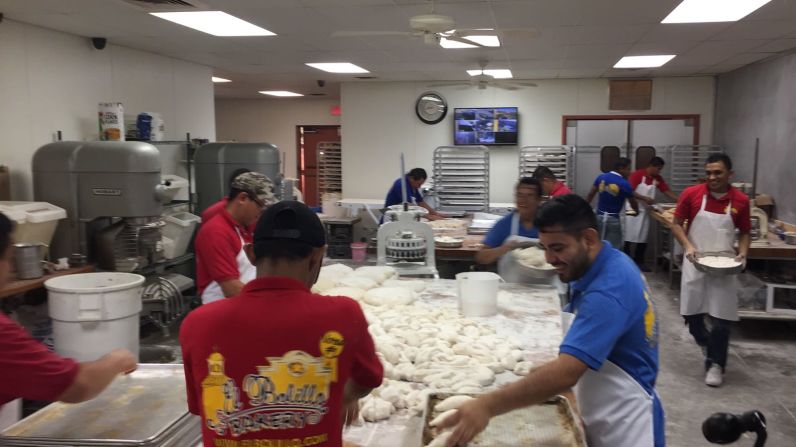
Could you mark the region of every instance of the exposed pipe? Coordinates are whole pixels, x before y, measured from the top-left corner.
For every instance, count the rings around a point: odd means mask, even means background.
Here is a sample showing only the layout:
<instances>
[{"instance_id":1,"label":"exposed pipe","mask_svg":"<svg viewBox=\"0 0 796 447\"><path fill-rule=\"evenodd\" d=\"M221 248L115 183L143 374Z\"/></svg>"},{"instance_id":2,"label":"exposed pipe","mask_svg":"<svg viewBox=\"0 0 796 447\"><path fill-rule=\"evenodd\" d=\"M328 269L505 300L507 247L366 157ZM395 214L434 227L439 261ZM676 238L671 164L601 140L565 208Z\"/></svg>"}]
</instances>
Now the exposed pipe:
<instances>
[{"instance_id":1,"label":"exposed pipe","mask_svg":"<svg viewBox=\"0 0 796 447\"><path fill-rule=\"evenodd\" d=\"M758 168L759 146L759 136L755 141L754 158L753 173L753 177L751 193L751 198L750 198L753 203L756 199L756 193L758 177Z\"/></svg>"}]
</instances>

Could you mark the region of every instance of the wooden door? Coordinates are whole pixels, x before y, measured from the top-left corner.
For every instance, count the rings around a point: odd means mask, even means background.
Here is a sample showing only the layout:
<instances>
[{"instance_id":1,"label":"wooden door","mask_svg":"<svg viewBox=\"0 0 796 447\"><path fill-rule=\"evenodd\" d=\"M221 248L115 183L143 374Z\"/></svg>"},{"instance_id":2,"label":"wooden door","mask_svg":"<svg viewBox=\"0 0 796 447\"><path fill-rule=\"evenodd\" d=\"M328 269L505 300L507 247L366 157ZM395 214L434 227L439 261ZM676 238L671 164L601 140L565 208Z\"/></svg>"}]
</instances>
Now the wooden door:
<instances>
[{"instance_id":1,"label":"wooden door","mask_svg":"<svg viewBox=\"0 0 796 447\"><path fill-rule=\"evenodd\" d=\"M318 147L320 143L337 142L341 142L340 133L340 126L320 126L305 125L301 126L297 126L297 157L298 167L297 171L299 176L300 188L303 194L305 203L309 206L320 206L320 200L318 186Z\"/></svg>"}]
</instances>

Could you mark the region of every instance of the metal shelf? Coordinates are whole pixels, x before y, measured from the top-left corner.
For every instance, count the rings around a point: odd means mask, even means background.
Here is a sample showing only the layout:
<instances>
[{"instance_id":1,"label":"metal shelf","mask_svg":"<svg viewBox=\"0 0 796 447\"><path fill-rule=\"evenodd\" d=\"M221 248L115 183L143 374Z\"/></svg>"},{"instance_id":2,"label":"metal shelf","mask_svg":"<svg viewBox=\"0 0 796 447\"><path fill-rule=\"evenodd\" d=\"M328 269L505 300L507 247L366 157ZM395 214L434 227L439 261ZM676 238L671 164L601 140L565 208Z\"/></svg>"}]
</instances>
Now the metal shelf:
<instances>
[{"instance_id":1,"label":"metal shelf","mask_svg":"<svg viewBox=\"0 0 796 447\"><path fill-rule=\"evenodd\" d=\"M573 149L569 146L525 146L520 149L519 156L519 173L520 177L532 177L536 169L541 166L549 168L556 176L558 180L566 184L569 188L573 188L574 175L573 166Z\"/></svg>"},{"instance_id":2,"label":"metal shelf","mask_svg":"<svg viewBox=\"0 0 796 447\"><path fill-rule=\"evenodd\" d=\"M489 156L489 150L484 146L440 146L434 150L433 161L433 171L434 191L437 196L440 211L489 211L489 177L490 173Z\"/></svg>"},{"instance_id":3,"label":"metal shelf","mask_svg":"<svg viewBox=\"0 0 796 447\"><path fill-rule=\"evenodd\" d=\"M342 165L341 142L318 142L317 165L318 172L317 176L319 197L327 193L342 193Z\"/></svg>"}]
</instances>

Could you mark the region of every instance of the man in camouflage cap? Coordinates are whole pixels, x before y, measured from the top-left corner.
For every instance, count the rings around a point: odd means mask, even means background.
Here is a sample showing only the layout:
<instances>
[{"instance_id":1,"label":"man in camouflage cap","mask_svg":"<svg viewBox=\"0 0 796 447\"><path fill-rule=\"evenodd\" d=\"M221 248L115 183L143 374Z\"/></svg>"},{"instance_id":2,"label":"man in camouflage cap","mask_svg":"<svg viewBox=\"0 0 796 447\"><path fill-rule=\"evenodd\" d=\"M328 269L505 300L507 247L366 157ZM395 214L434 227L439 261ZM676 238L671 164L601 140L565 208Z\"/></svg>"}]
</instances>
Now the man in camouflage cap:
<instances>
[{"instance_id":1,"label":"man in camouflage cap","mask_svg":"<svg viewBox=\"0 0 796 447\"><path fill-rule=\"evenodd\" d=\"M256 172L247 172L239 175L232 180L226 206L223 210L201 225L195 241L195 249L197 260L197 290L204 304L210 302L237 295L245 284L255 277L255 269L249 260L246 252L252 241L252 235L249 229L267 207L277 202L274 184L266 175Z\"/></svg>"}]
</instances>

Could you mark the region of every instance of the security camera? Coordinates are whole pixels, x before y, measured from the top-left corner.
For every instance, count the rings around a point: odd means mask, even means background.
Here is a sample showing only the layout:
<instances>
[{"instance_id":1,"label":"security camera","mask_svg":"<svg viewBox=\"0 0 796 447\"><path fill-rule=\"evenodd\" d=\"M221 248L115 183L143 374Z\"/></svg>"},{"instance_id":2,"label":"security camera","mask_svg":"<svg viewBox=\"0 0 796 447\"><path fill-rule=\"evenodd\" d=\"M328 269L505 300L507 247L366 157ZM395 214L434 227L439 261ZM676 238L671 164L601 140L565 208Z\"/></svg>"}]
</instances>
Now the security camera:
<instances>
[{"instance_id":1,"label":"security camera","mask_svg":"<svg viewBox=\"0 0 796 447\"><path fill-rule=\"evenodd\" d=\"M326 82L325 80L318 80L316 81L318 86L320 87L324 87Z\"/></svg>"},{"instance_id":2,"label":"security camera","mask_svg":"<svg viewBox=\"0 0 796 447\"><path fill-rule=\"evenodd\" d=\"M93 47L98 50L103 50L106 46L107 42L107 38L97 37L92 37L91 40Z\"/></svg>"}]
</instances>

